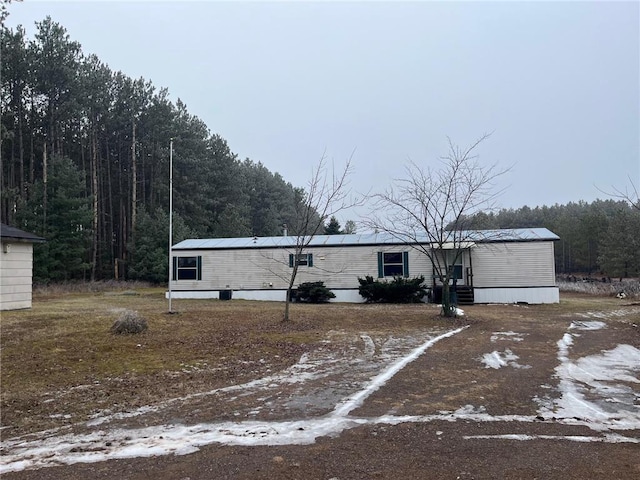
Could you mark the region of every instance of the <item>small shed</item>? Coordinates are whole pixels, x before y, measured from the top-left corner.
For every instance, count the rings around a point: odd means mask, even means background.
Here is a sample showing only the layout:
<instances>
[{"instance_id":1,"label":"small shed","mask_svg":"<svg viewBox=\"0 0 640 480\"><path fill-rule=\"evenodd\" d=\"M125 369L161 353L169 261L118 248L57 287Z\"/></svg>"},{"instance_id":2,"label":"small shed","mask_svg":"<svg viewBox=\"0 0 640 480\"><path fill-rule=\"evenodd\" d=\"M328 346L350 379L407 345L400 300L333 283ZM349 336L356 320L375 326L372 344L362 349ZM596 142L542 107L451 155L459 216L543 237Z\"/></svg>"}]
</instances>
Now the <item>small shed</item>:
<instances>
[{"instance_id":1,"label":"small shed","mask_svg":"<svg viewBox=\"0 0 640 480\"><path fill-rule=\"evenodd\" d=\"M4 224L0 222L0 310L11 310L32 308L33 244L44 242L44 238L38 236Z\"/></svg>"},{"instance_id":2,"label":"small shed","mask_svg":"<svg viewBox=\"0 0 640 480\"><path fill-rule=\"evenodd\" d=\"M411 244L385 233L372 234L322 235L314 236L301 255L295 255L296 238L292 236L200 239L185 240L172 247L172 265L171 289L173 298L234 298L281 301L285 299L287 284L294 264L299 265L295 285L305 282L322 281L336 296L334 301L351 302L363 302L358 292L358 278L369 276L383 280L398 276L413 277L423 275L430 287L437 291L438 286L431 263L427 256L416 247L420 245L434 249L434 254L446 258L449 253L446 246L441 253L427 241ZM554 242L560 238L545 228L513 229L466 232L463 252L451 267L455 273L455 285L461 299L466 303L558 303L559 293L555 280Z\"/></svg>"}]
</instances>

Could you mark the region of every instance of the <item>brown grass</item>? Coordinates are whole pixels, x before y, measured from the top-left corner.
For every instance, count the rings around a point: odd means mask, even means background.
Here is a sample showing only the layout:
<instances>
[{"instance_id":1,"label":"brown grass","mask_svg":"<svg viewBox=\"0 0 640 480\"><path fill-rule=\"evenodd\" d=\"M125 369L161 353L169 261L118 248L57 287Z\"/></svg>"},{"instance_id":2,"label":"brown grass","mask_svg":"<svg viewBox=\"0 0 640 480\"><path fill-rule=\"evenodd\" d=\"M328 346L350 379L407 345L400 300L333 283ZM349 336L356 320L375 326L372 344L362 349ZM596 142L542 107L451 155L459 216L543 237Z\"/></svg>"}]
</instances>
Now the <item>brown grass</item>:
<instances>
[{"instance_id":1,"label":"brown grass","mask_svg":"<svg viewBox=\"0 0 640 480\"><path fill-rule=\"evenodd\" d=\"M384 333L415 331L436 325L451 325L452 321L438 317L438 307L430 305L368 305L356 304L292 305L290 322L282 322L283 304L274 302L174 300L173 307L179 313L169 314L163 288L146 288L113 292L59 294L50 291L35 296L32 310L3 312L1 322L1 388L3 435L14 435L80 421L104 409L126 410L176 396L243 382L292 365L305 352L320 346L330 331ZM579 309L611 306L617 299L571 294L558 305L532 306L465 306L466 316L456 322L490 322L494 319L529 317L533 319L558 317ZM148 331L137 335L112 335L109 328L123 310L135 310L148 321Z\"/></svg>"}]
</instances>

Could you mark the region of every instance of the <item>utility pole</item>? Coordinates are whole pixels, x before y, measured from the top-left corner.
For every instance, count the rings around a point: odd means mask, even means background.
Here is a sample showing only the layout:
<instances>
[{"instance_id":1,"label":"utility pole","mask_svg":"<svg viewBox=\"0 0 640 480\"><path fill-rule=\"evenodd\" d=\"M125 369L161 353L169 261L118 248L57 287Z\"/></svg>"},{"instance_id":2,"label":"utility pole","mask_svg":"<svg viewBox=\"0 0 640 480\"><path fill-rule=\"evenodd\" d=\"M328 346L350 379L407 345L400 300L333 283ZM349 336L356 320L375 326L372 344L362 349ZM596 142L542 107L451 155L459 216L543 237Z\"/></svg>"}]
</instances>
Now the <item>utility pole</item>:
<instances>
[{"instance_id":1,"label":"utility pole","mask_svg":"<svg viewBox=\"0 0 640 480\"><path fill-rule=\"evenodd\" d=\"M173 154L173 137L170 140L170 180L169 184L170 188L169 203L169 237L168 253L169 251L168 260L169 264L168 275L168 302L169 314L173 313L172 308L172 270L173 266L172 255L172 222L173 200L173 162L172 158Z\"/></svg>"}]
</instances>

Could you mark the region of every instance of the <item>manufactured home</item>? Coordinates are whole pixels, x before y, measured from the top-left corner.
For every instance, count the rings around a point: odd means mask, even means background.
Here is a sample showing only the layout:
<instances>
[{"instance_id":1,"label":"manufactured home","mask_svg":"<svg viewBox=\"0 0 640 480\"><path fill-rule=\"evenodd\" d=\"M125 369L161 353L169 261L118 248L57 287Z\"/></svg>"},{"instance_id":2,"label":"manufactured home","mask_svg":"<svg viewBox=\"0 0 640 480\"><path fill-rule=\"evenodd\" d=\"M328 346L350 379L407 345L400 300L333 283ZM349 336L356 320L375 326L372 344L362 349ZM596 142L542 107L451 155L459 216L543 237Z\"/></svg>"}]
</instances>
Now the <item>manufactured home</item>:
<instances>
[{"instance_id":1,"label":"manufactured home","mask_svg":"<svg viewBox=\"0 0 640 480\"><path fill-rule=\"evenodd\" d=\"M45 239L13 227L0 223L0 310L11 310L31 308L32 304L32 278L33 256L33 243L45 242Z\"/></svg>"},{"instance_id":2,"label":"manufactured home","mask_svg":"<svg viewBox=\"0 0 640 480\"><path fill-rule=\"evenodd\" d=\"M298 270L294 286L304 282L322 281L336 296L336 302L364 302L358 291L358 278L369 276L382 280L389 280L397 276L411 277L424 276L429 287L437 294L438 286L430 260L418 247L430 247L428 241L414 244L401 241L388 234L315 235L302 254L295 255L296 238L291 236L241 238L187 239L172 247L171 294L173 298L231 298L284 301L292 268L297 262ZM555 282L554 242L560 238L545 228L530 229L489 230L466 232L463 236L465 242L442 246L442 251L431 250L441 258L454 257L453 250L462 248L462 254L452 263L459 303L558 303L559 292Z\"/></svg>"}]
</instances>

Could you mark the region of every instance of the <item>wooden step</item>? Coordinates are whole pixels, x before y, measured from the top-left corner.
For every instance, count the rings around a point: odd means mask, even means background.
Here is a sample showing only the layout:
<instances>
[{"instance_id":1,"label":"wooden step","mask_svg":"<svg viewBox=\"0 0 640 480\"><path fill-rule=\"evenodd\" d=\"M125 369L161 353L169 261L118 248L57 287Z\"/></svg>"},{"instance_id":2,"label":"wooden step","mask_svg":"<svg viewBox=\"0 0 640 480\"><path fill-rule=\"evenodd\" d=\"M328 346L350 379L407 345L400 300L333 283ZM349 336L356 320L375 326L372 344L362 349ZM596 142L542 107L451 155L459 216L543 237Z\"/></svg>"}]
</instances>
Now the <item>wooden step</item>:
<instances>
[{"instance_id":1,"label":"wooden step","mask_svg":"<svg viewBox=\"0 0 640 480\"><path fill-rule=\"evenodd\" d=\"M467 286L457 286L456 292L457 294L457 301L458 305L470 305L474 304L474 294L473 287Z\"/></svg>"}]
</instances>

